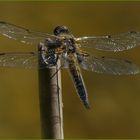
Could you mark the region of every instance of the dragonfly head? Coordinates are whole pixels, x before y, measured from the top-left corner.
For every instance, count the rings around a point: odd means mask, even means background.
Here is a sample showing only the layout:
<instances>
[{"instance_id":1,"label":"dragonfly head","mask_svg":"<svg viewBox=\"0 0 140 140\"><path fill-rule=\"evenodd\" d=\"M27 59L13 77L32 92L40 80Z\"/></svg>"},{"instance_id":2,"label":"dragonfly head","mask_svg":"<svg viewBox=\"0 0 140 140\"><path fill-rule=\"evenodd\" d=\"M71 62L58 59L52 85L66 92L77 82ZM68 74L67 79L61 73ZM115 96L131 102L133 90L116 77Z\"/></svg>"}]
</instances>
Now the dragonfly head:
<instances>
[{"instance_id":1,"label":"dragonfly head","mask_svg":"<svg viewBox=\"0 0 140 140\"><path fill-rule=\"evenodd\" d=\"M69 27L63 26L57 26L54 30L54 35L59 36L57 35L64 34L69 34L70 32L68 28Z\"/></svg>"}]
</instances>

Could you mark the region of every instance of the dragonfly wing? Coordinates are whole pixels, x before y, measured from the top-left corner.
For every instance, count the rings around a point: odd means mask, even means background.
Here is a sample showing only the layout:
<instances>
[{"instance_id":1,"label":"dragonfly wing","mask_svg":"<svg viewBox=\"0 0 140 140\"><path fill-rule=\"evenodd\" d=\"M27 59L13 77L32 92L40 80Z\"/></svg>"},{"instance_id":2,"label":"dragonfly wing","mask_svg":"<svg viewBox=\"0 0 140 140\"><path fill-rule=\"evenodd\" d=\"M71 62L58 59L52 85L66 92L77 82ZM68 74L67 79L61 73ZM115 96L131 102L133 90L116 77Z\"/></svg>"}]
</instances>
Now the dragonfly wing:
<instances>
[{"instance_id":1,"label":"dragonfly wing","mask_svg":"<svg viewBox=\"0 0 140 140\"><path fill-rule=\"evenodd\" d=\"M28 52L26 53L0 53L0 67L14 67L29 68L44 68L47 66L45 65L43 60L40 60L40 64L38 64L38 54L33 52Z\"/></svg>"},{"instance_id":2,"label":"dragonfly wing","mask_svg":"<svg viewBox=\"0 0 140 140\"><path fill-rule=\"evenodd\" d=\"M99 73L103 73L117 75L126 75L135 74L139 73L139 68L133 63L127 60L117 59L102 57L100 58L92 56L86 57L80 56L78 57L80 66L84 69L87 70Z\"/></svg>"},{"instance_id":3,"label":"dragonfly wing","mask_svg":"<svg viewBox=\"0 0 140 140\"><path fill-rule=\"evenodd\" d=\"M82 47L89 48L87 47L91 48L94 48L99 50L112 51L116 52L119 51L127 50L135 47L139 45L140 45L140 32L130 31L132 32L128 32L116 35L108 36L101 36L81 37L76 39L79 43L81 46Z\"/></svg>"},{"instance_id":4,"label":"dragonfly wing","mask_svg":"<svg viewBox=\"0 0 140 140\"><path fill-rule=\"evenodd\" d=\"M21 41L23 43L30 44L34 44L38 45L39 42L44 41L45 38L56 38L54 37L56 36L45 33L32 31L22 27L11 24L6 22L0 21L0 34L1 34L9 38L10 38Z\"/></svg>"}]
</instances>

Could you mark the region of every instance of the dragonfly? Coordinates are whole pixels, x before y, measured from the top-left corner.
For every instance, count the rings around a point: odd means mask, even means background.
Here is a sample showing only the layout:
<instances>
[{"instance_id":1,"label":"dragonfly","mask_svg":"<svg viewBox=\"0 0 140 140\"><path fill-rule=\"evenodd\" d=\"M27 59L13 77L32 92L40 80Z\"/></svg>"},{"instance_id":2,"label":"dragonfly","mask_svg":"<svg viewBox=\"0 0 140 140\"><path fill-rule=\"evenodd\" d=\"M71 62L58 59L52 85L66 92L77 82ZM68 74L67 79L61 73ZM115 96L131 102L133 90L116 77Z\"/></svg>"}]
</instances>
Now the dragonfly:
<instances>
[{"instance_id":1,"label":"dragonfly","mask_svg":"<svg viewBox=\"0 0 140 140\"><path fill-rule=\"evenodd\" d=\"M0 34L12 39L31 45L40 46L40 52L20 52L0 53L0 67L18 67L31 68L35 67L42 68L51 68L57 65L58 59L60 59L62 68L67 68L69 71L76 89L76 91L86 109L90 109L89 103L88 96L86 88L81 71L81 68L85 70L92 71L92 72L109 74L118 75L133 75L139 73L139 69L137 65L130 61L122 59L118 59L101 56L101 57L96 56L87 51L89 49L96 49L100 51L104 51L117 52L127 50L135 47L140 45L140 32L132 31L124 33L114 35L100 36L91 36L75 37L71 32L68 27L64 26L58 26L53 30L54 34L50 34L41 32L34 31L2 21L0 21ZM41 55L41 59L38 65L38 55Z\"/></svg>"}]
</instances>

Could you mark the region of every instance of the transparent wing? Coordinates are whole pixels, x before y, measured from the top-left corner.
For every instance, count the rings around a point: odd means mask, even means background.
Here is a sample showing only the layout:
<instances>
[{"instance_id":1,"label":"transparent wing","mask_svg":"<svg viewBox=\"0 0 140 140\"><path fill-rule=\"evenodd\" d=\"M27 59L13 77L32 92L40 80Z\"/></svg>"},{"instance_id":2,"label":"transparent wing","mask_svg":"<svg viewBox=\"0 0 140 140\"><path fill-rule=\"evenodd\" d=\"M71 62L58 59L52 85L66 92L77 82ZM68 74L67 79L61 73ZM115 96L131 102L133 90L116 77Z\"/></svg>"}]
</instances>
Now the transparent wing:
<instances>
[{"instance_id":1,"label":"transparent wing","mask_svg":"<svg viewBox=\"0 0 140 140\"><path fill-rule=\"evenodd\" d=\"M90 48L94 48L99 50L112 51L116 52L117 51L121 51L130 49L135 47L139 45L140 45L140 32L130 31L132 32L128 32L116 35L108 36L100 36L83 37L77 38L77 41L80 43L81 47Z\"/></svg>"},{"instance_id":2,"label":"transparent wing","mask_svg":"<svg viewBox=\"0 0 140 140\"><path fill-rule=\"evenodd\" d=\"M80 65L83 69L99 73L103 73L117 75L124 75L135 74L139 73L139 68L133 63L127 60L117 59L102 57L100 58L92 56L87 57L79 56L78 55L78 60Z\"/></svg>"},{"instance_id":3,"label":"transparent wing","mask_svg":"<svg viewBox=\"0 0 140 140\"><path fill-rule=\"evenodd\" d=\"M31 44L36 44L36 46L39 42L44 41L45 38L57 38L53 35L52 35L45 33L32 31L25 28L21 27L8 23L1 21L0 22L0 34L1 34L9 38L10 38L21 41L22 43Z\"/></svg>"},{"instance_id":4,"label":"transparent wing","mask_svg":"<svg viewBox=\"0 0 140 140\"><path fill-rule=\"evenodd\" d=\"M0 53L0 67L9 67L24 68L30 69L31 68L38 68L40 69L52 67L52 65L46 64L43 59L40 55L39 53L29 52L21 52L13 53L15 52L11 52L9 53ZM62 62L62 66L60 67L64 68L68 68L68 65L67 60L63 59L65 58L60 57L60 58Z\"/></svg>"},{"instance_id":5,"label":"transparent wing","mask_svg":"<svg viewBox=\"0 0 140 140\"><path fill-rule=\"evenodd\" d=\"M41 59L40 66L38 64L38 54L33 52L28 52L26 53L0 53L0 67L14 67L29 68L35 68L39 67L42 68L44 67L44 63Z\"/></svg>"}]
</instances>

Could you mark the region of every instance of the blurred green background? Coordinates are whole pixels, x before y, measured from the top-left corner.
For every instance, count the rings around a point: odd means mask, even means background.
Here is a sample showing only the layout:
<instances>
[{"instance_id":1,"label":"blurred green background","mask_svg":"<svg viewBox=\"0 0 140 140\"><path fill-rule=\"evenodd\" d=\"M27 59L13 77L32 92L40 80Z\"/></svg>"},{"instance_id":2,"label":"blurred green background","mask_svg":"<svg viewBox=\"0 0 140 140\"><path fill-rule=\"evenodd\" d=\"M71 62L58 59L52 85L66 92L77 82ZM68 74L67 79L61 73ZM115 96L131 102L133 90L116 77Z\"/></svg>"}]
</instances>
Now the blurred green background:
<instances>
[{"instance_id":1,"label":"blurred green background","mask_svg":"<svg viewBox=\"0 0 140 140\"><path fill-rule=\"evenodd\" d=\"M64 134L65 138L140 138L140 75L130 76L117 76L97 74L92 72L82 71L88 91L91 108L90 110L86 110L77 96L74 87L67 70L62 70L63 101L64 105ZM0 2L0 20L5 21L28 28L34 30L52 33L53 29L59 25L65 25L69 27L75 36L94 35L102 35L115 34L125 32L132 30L140 31L140 2ZM13 68L0 68L0 138L41 138L38 93L38 73L37 69L27 70L29 69ZM23 44L19 42L0 36L0 52L16 51L20 51L24 52L29 51L37 51L37 47ZM99 52L95 50L91 51L97 55L105 55L118 58L130 59L140 66L140 49L138 46L137 48L123 52L117 53Z\"/></svg>"}]
</instances>

